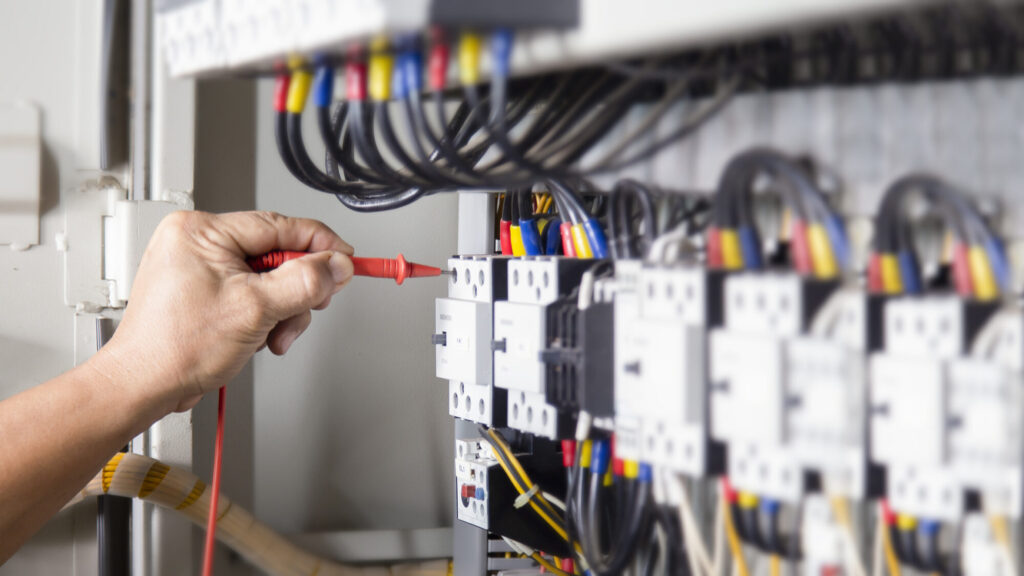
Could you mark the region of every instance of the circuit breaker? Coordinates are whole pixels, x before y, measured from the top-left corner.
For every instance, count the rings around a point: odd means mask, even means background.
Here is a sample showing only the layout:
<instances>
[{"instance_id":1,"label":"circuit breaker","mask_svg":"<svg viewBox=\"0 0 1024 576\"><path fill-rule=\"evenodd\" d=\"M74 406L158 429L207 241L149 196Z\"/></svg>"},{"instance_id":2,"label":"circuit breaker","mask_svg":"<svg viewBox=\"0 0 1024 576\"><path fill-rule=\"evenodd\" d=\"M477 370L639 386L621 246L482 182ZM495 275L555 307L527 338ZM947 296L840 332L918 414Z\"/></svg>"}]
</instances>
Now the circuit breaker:
<instances>
[{"instance_id":1,"label":"circuit breaker","mask_svg":"<svg viewBox=\"0 0 1024 576\"><path fill-rule=\"evenodd\" d=\"M465 256L448 259L448 268L451 272L448 287L449 298L437 298L435 306L435 331L434 335L436 376L448 381L449 414L456 417L490 426L503 426L506 412L506 395L504 390L494 391L491 347L494 302L505 297L507 286L505 279L508 260L502 257L486 256Z\"/></svg>"}]
</instances>

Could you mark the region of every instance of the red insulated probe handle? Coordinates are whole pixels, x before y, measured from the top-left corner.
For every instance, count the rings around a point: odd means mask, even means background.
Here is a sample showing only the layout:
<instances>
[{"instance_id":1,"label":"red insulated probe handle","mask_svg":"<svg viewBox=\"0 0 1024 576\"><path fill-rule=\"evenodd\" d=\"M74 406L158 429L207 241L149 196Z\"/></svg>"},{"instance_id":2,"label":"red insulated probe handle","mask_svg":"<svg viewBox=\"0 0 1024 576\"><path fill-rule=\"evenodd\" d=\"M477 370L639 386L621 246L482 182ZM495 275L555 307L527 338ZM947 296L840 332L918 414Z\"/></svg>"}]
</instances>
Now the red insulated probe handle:
<instances>
[{"instance_id":1,"label":"red insulated probe handle","mask_svg":"<svg viewBox=\"0 0 1024 576\"><path fill-rule=\"evenodd\" d=\"M400 253L396 259L351 257L354 267L354 275L381 278L393 278L399 286L407 278L440 276L442 272L440 268L407 262ZM275 269L285 262L308 254L307 252L291 251L272 251L265 254L248 258L246 261L255 272L265 272Z\"/></svg>"}]
</instances>

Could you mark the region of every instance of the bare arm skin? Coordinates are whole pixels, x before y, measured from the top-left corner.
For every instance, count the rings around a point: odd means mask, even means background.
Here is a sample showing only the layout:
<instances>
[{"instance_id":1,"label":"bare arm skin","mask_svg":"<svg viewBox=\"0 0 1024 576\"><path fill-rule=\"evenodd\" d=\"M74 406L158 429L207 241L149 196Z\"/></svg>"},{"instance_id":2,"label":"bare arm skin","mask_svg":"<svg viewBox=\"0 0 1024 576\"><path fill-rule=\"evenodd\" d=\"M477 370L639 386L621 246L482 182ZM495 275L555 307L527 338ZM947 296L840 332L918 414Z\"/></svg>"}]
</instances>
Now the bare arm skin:
<instances>
[{"instance_id":1,"label":"bare arm skin","mask_svg":"<svg viewBox=\"0 0 1024 576\"><path fill-rule=\"evenodd\" d=\"M311 309L323 309L352 276L352 248L321 222L258 212L217 215L182 211L166 218L156 231L141 262L123 319L112 340L87 362L62 375L0 403L0 565L4 562L79 490L119 448L168 413L190 409L206 393L225 385L264 344L275 354L283 354L311 322ZM313 254L287 263L267 274L252 274L244 258L276 249L306 251Z\"/></svg>"}]
</instances>

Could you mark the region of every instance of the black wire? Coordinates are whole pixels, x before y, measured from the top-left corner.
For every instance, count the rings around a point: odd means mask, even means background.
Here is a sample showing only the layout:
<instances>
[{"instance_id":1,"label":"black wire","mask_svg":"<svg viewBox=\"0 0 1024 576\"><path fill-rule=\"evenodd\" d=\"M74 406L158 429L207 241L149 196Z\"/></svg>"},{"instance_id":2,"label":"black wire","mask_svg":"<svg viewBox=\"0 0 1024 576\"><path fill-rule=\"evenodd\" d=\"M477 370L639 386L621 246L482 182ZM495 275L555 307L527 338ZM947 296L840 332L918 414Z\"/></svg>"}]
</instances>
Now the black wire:
<instances>
[{"instance_id":1,"label":"black wire","mask_svg":"<svg viewBox=\"0 0 1024 576\"><path fill-rule=\"evenodd\" d=\"M374 108L359 100L351 100L349 104L348 122L359 155L366 164L377 176L390 184L403 187L417 187L426 183L400 173L387 164L381 156L374 135L373 126Z\"/></svg>"},{"instance_id":2,"label":"black wire","mask_svg":"<svg viewBox=\"0 0 1024 576\"><path fill-rule=\"evenodd\" d=\"M325 146L327 161L326 167L328 174L338 180L343 179L337 168L343 169L346 180L353 178L366 183L384 185L389 184L376 174L360 165L355 158L351 132L348 128L348 121L349 107L348 102L343 102L335 108L329 119L327 107L318 108L318 125L321 137Z\"/></svg>"},{"instance_id":3,"label":"black wire","mask_svg":"<svg viewBox=\"0 0 1024 576\"><path fill-rule=\"evenodd\" d=\"M288 171L297 179L308 187L316 188L303 171L301 171L292 154L288 139L287 129L288 117L287 112L278 111L275 117L275 140L279 154Z\"/></svg>"},{"instance_id":4,"label":"black wire","mask_svg":"<svg viewBox=\"0 0 1024 576\"><path fill-rule=\"evenodd\" d=\"M389 102L382 101L374 104L377 123L386 146L393 156L410 172L417 177L433 186L439 187L451 185L450 180L427 157L427 161L421 163L413 160L400 142L394 130L389 109Z\"/></svg>"}]
</instances>

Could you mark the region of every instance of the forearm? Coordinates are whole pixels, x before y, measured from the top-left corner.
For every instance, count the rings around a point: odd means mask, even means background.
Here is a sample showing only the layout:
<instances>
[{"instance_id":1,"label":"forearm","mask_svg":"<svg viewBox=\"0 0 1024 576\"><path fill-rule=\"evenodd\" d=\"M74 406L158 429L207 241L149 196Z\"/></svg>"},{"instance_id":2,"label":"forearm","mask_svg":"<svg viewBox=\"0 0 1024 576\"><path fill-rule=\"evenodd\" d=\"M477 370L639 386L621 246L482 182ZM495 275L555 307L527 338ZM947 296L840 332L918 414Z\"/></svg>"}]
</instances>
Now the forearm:
<instances>
[{"instance_id":1,"label":"forearm","mask_svg":"<svg viewBox=\"0 0 1024 576\"><path fill-rule=\"evenodd\" d=\"M104 350L88 362L39 386L0 402L0 519L0 565L6 560L80 489L88 482L111 456L132 438L168 412L167 400L154 396L151 391L159 388L139 380L147 376L126 370L113 353Z\"/></svg>"}]
</instances>

